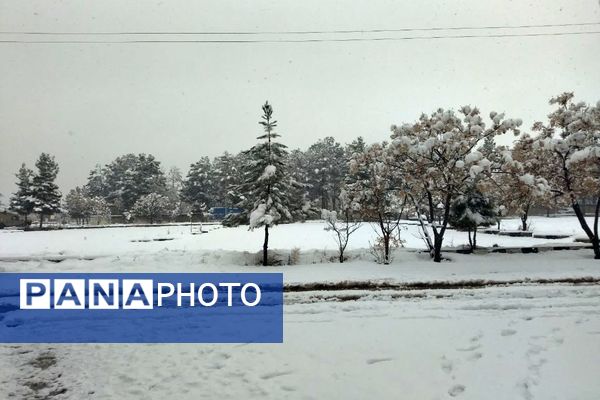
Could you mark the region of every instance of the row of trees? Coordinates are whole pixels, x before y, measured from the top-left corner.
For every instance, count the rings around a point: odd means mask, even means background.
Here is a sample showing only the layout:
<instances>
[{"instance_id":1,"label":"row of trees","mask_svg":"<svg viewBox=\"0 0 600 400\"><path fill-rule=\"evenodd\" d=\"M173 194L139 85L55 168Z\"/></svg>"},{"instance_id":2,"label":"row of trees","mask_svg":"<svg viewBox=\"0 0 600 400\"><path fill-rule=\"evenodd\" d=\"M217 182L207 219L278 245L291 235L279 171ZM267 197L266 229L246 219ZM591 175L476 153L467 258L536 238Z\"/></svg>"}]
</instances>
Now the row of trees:
<instances>
[{"instance_id":1,"label":"row of trees","mask_svg":"<svg viewBox=\"0 0 600 400\"><path fill-rule=\"evenodd\" d=\"M112 214L156 220L162 217L172 218L191 214L201 217L212 207L240 208L242 213L229 216L224 223L229 226L250 223L251 204L248 181L258 159L266 155L258 152L267 150L253 149L235 154L226 152L212 160L207 157L202 157L191 165L186 177L175 166L165 173L154 156L145 154L129 154L121 156L105 166L98 166L90 172L87 183L72 190L66 198L65 206L71 217L79 221L87 221L90 215L104 215L107 204ZM306 151L296 150L288 152L285 146L273 145L280 158L281 165L285 167L285 176L291 178L285 192L292 202L289 215L282 215L281 222L289 222L318 217L320 208L337 209L339 195L347 172L348 160L354 151L364 149L364 141L360 137L349 145L343 146L331 137L327 137L311 145ZM279 167L278 175L283 174L283 167ZM97 203L100 198L104 203Z\"/></svg>"},{"instance_id":2,"label":"row of trees","mask_svg":"<svg viewBox=\"0 0 600 400\"><path fill-rule=\"evenodd\" d=\"M595 258L600 259L600 246L598 229L600 206L600 102L594 106L581 102L573 102L573 93L564 93L549 101L557 109L550 114L546 123L536 122L533 127L534 135L520 133L521 120L505 118L504 114L490 112L487 125L478 109L466 106L458 111L439 109L431 114L423 114L417 122L391 126L391 142L368 146L363 152L357 152L352 158L346 184L350 199L348 209L354 211L355 219L365 218L378 222L385 253L384 261L389 262L390 227L394 230L402 213L413 214L420 223L422 236L435 262L442 260L441 250L446 230L450 225L468 230L471 244L474 248L477 226L493 224L502 214L519 215L522 221L522 229L526 230L530 208L534 205L570 206L593 246ZM595 208L593 223L589 225L581 206L583 199L594 198ZM495 138L509 132L518 137L512 149L495 145Z\"/></svg>"},{"instance_id":3,"label":"row of trees","mask_svg":"<svg viewBox=\"0 0 600 400\"><path fill-rule=\"evenodd\" d=\"M225 223L231 225L249 222L249 202L243 202L246 197L248 167L256 155L248 150L236 154L226 153L211 160L206 156L191 165L186 177L174 166L165 173L160 162L151 154L127 154L117 158L105 166L97 165L89 174L86 185L72 189L65 197L61 209L79 224L88 223L92 217L109 222L112 215L123 215L127 221L137 216L154 222L162 218L171 219L192 214L201 218L210 207L242 207L242 214L232 215ZM347 160L353 149L364 149L364 142L361 137L344 147L330 136L310 146L306 151L294 150L289 153L285 151L281 154L286 173L292 180L288 188L290 197L295 201L289 216L284 216L282 223L318 217L320 208L338 208L338 198L347 170ZM33 173L25 165L17 175L19 191L11 208L26 217L34 211L28 196L32 193ZM57 199L59 206L45 212L45 216L61 211L59 195Z\"/></svg>"},{"instance_id":4,"label":"row of trees","mask_svg":"<svg viewBox=\"0 0 600 400\"><path fill-rule=\"evenodd\" d=\"M236 206L243 212L226 218L226 225L248 223L251 229L264 228L263 263L267 264L269 228L277 224L318 216L321 209L330 210L322 214L337 237L345 240L340 245L340 262L350 235L360 221L375 222L378 227L384 263L389 263L391 246L397 241L401 217L414 217L434 261L441 261L441 250L446 230L451 226L469 231L470 244L475 247L477 226L492 224L503 215L520 215L523 230L527 230L529 212L533 206L571 206L583 229L593 245L596 258L600 258L600 247L598 227L600 208L600 106L574 102L572 93L564 93L549 101L556 108L545 123L537 122L530 133L521 133L521 121L492 111L486 119L476 107L464 106L457 111L439 109L430 114L422 114L416 122L392 126L390 140L367 146L360 138L344 148L331 137L319 141L304 152L297 150L290 152L278 140L272 106L265 102L260 123L264 131L253 148L235 155L225 154L212 161L205 157L193 164L186 178L175 168L164 174L154 156L128 154L92 171L84 188L76 189L67 196L68 210L83 219L91 212L106 212L107 208L119 212L145 216L152 221L168 212L174 215L184 212L201 213L211 206ZM41 217L56 210L60 195L53 182L58 169L51 156L41 155L36 176L24 167L19 173L19 192L15 194L14 209L39 212ZM589 225L581 206L582 200L590 198L595 200L594 221ZM496 145L496 137L511 133L517 138L512 148Z\"/></svg>"}]
</instances>

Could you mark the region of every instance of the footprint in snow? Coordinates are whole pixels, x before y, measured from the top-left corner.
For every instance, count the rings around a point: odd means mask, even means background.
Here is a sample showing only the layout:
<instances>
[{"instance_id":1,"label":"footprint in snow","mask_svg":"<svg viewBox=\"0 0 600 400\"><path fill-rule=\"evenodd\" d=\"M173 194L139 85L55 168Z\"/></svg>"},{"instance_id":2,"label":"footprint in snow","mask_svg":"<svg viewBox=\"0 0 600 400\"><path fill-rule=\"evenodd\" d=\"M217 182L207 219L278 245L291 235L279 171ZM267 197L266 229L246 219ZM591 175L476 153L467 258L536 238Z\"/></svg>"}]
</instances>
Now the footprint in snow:
<instances>
[{"instance_id":1,"label":"footprint in snow","mask_svg":"<svg viewBox=\"0 0 600 400\"><path fill-rule=\"evenodd\" d=\"M292 374L292 371L275 371L277 372L268 373L260 376L261 379L266 380L281 376Z\"/></svg>"},{"instance_id":2,"label":"footprint in snow","mask_svg":"<svg viewBox=\"0 0 600 400\"><path fill-rule=\"evenodd\" d=\"M467 347L459 348L456 349L457 351L466 352L475 350L481 347L481 345L477 343Z\"/></svg>"},{"instance_id":3,"label":"footprint in snow","mask_svg":"<svg viewBox=\"0 0 600 400\"><path fill-rule=\"evenodd\" d=\"M503 329L501 332L501 336L511 336L517 333L517 331L513 329Z\"/></svg>"},{"instance_id":4,"label":"footprint in snow","mask_svg":"<svg viewBox=\"0 0 600 400\"><path fill-rule=\"evenodd\" d=\"M480 341L483 337L483 333L479 332L476 336L471 337L469 341L470 341L471 345L466 347L457 348L456 350L459 351L463 352L467 352L475 350L481 347Z\"/></svg>"},{"instance_id":5,"label":"footprint in snow","mask_svg":"<svg viewBox=\"0 0 600 400\"><path fill-rule=\"evenodd\" d=\"M441 368L445 373L450 374L453 370L453 362L443 357L443 360L441 364Z\"/></svg>"},{"instance_id":6,"label":"footprint in snow","mask_svg":"<svg viewBox=\"0 0 600 400\"><path fill-rule=\"evenodd\" d=\"M448 394L453 397L455 397L463 393L466 389L466 388L464 385L458 384L453 386L448 390Z\"/></svg>"},{"instance_id":7,"label":"footprint in snow","mask_svg":"<svg viewBox=\"0 0 600 400\"><path fill-rule=\"evenodd\" d=\"M382 362L384 362L394 360L391 358L372 358L374 359L370 359L366 360L366 363L370 365Z\"/></svg>"}]
</instances>

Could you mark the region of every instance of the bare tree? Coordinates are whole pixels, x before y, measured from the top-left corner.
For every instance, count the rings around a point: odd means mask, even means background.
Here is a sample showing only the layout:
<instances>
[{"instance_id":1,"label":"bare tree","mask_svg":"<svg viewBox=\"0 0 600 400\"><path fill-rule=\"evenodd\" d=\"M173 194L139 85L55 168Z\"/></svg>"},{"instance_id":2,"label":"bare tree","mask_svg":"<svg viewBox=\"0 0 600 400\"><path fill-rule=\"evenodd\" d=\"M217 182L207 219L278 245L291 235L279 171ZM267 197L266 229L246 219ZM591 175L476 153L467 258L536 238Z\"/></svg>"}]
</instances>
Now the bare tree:
<instances>
[{"instance_id":1,"label":"bare tree","mask_svg":"<svg viewBox=\"0 0 600 400\"><path fill-rule=\"evenodd\" d=\"M339 197L339 203L341 209L339 213L336 211L322 210L322 219L326 222L325 230L333 232L333 235L338 245L339 257L339 262L342 263L345 261L344 253L348 244L350 236L361 227L361 221L353 218L354 211L353 213L352 205L344 189L342 191Z\"/></svg>"}]
</instances>

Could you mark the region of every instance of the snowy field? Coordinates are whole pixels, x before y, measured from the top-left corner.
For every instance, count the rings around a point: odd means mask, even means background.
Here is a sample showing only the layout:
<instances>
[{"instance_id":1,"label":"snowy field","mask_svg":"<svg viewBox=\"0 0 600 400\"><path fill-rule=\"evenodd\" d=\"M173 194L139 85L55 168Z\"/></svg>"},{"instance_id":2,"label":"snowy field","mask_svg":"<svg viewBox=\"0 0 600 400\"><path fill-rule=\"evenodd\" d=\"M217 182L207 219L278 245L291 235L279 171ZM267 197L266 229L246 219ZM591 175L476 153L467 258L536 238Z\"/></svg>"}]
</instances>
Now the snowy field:
<instances>
[{"instance_id":1,"label":"snowy field","mask_svg":"<svg viewBox=\"0 0 600 400\"><path fill-rule=\"evenodd\" d=\"M262 247L263 233L260 229L249 231L247 225L234 228L223 228L218 225L208 225L204 227L208 234L192 235L189 226L171 225L171 226L88 229L71 229L48 232L44 231L25 232L16 230L0 230L0 258L26 258L52 256L92 257L158 253L164 252L183 253L189 252L194 253L205 251L213 254L217 250L241 252L258 252ZM270 249L288 250L297 247L303 252L314 250L319 251L334 251L337 245L330 232L324 231L324 223L320 221L311 221L304 223L297 223L277 226L271 230ZM561 234L581 236L583 233L575 217L560 217L554 218L532 217L531 223L534 234ZM573 243L573 237L552 240L546 239L503 236L479 233L477 237L479 246L525 246L549 243ZM348 249L366 249L377 237L374 225L363 224L360 229L351 236ZM401 236L406 248L424 249L424 244L419 235L418 229L414 221L402 226ZM467 233L448 229L443 246L452 247L468 244ZM502 229L517 230L520 223L516 218L503 221Z\"/></svg>"},{"instance_id":2,"label":"snowy field","mask_svg":"<svg viewBox=\"0 0 600 400\"><path fill-rule=\"evenodd\" d=\"M84 272L132 271L227 272L282 271L290 290L285 296L284 343L269 345L22 345L0 346L0 399L171 399L256 398L285 399L454 399L597 399L600 392L600 262L593 260L592 250L556 251L533 254L446 254L450 260L436 264L414 250L423 248L414 226L402 232L407 246L396 253L392 266L375 265L365 249L375 237L374 229L366 225L350 239L352 261L344 264L324 262L335 252L335 243L321 222L275 226L270 246L283 254L295 247L301 248L301 264L265 268L247 264L262 243L260 231L250 232L243 227L229 229L211 226L208 234L192 235L188 227L116 228L38 232L0 231L0 267L1 271ZM479 245L521 246L571 242L582 233L574 218L533 218L533 232L572 235L563 239L552 240L479 234ZM458 246L467 242L465 233L448 231L446 246ZM504 221L504 229L516 229L518 220ZM329 284L328 290L313 290L313 283ZM419 283L418 289L401 286ZM347 283L358 285L349 291ZM10 311L0 315L10 319Z\"/></svg>"}]
</instances>

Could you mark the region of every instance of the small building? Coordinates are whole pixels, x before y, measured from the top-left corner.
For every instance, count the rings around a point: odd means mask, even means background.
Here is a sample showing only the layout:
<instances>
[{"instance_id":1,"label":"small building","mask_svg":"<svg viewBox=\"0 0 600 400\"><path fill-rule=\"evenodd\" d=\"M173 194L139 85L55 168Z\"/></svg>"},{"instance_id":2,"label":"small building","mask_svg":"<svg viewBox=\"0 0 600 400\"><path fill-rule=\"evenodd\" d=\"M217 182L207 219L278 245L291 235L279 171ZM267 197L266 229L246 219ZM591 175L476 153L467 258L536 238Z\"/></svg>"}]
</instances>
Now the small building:
<instances>
[{"instance_id":1,"label":"small building","mask_svg":"<svg viewBox=\"0 0 600 400\"><path fill-rule=\"evenodd\" d=\"M0 208L0 229L6 227L14 226L18 226L22 225L22 220L21 216L17 213L13 211L9 210L5 208Z\"/></svg>"}]
</instances>

